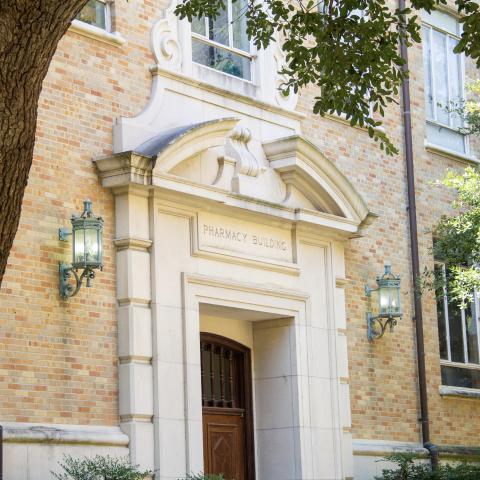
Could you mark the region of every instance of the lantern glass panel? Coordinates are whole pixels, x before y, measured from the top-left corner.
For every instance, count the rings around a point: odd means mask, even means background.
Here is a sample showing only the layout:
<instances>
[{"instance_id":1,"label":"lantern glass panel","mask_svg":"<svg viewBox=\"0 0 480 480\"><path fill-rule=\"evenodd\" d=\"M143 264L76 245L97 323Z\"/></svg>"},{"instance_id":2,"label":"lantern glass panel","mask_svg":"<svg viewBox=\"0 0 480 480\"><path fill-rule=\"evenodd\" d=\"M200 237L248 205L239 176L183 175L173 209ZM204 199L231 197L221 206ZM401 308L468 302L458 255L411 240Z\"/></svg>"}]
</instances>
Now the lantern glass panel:
<instances>
[{"instance_id":1,"label":"lantern glass panel","mask_svg":"<svg viewBox=\"0 0 480 480\"><path fill-rule=\"evenodd\" d=\"M85 228L85 262L89 264L95 263L99 263L100 255L99 257L100 251L99 241L98 234L98 228Z\"/></svg>"},{"instance_id":2,"label":"lantern glass panel","mask_svg":"<svg viewBox=\"0 0 480 480\"><path fill-rule=\"evenodd\" d=\"M74 227L73 232L73 264L83 264L85 261L85 238L84 236L85 230L81 228L76 230Z\"/></svg>"},{"instance_id":3,"label":"lantern glass panel","mask_svg":"<svg viewBox=\"0 0 480 480\"><path fill-rule=\"evenodd\" d=\"M379 287L379 300L380 314L395 314L400 312L400 303L399 290L398 286L394 285L387 285Z\"/></svg>"}]
</instances>

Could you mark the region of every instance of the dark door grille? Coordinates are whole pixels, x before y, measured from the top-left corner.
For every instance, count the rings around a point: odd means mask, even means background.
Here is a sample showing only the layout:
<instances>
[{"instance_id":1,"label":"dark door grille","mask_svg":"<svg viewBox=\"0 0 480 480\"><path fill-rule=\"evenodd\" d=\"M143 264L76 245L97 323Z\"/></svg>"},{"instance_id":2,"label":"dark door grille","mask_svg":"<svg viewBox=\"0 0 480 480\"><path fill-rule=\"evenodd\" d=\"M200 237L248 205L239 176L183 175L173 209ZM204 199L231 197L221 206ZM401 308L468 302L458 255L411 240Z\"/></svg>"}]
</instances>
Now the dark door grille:
<instances>
[{"instance_id":1,"label":"dark door grille","mask_svg":"<svg viewBox=\"0 0 480 480\"><path fill-rule=\"evenodd\" d=\"M241 392L238 383L238 378L242 376L242 354L227 346L208 341L201 340L201 366L202 388L202 406L207 407L234 408L244 408Z\"/></svg>"}]
</instances>

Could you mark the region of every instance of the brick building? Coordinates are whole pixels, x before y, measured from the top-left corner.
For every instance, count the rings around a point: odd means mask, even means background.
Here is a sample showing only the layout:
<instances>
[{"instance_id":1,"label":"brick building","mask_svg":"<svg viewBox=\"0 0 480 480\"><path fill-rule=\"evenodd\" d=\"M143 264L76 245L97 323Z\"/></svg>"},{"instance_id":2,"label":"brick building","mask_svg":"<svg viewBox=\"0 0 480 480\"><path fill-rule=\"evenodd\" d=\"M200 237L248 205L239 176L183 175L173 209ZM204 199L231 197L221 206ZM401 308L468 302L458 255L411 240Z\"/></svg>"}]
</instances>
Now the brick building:
<instances>
[{"instance_id":1,"label":"brick building","mask_svg":"<svg viewBox=\"0 0 480 480\"><path fill-rule=\"evenodd\" d=\"M45 81L39 108L36 148L20 224L0 293L0 423L4 428L4 478L45 480L64 453L129 455L133 462L155 471L155 478L182 478L189 472L228 470L235 479L370 479L381 470L380 458L395 450L414 449L423 455L420 415L402 110L390 107L383 127L400 149L399 156L386 157L361 128L349 128L341 117L319 118L311 113L315 87L285 98L277 93L282 53L274 46L257 53L249 43L241 19L228 26L239 3L229 4L229 14L215 23L178 21L165 0L92 0L61 41ZM450 208L450 192L431 184L447 172L476 162L477 143L458 132L459 120L438 105L463 96L463 83L478 76L469 61L451 53L459 33L458 21L447 6L443 11L424 16L424 42L409 51L418 231L421 266L433 267L430 226ZM423 296L427 386L431 439L445 459L467 454L479 447L480 411L478 308L463 312L428 293ZM67 300L59 295L59 262L70 262L72 243L58 240L58 232L88 197L104 220L103 267L90 286ZM388 260L401 279L402 317L395 330L372 342L367 339L366 313L372 309L364 285L372 285Z\"/></svg>"}]
</instances>

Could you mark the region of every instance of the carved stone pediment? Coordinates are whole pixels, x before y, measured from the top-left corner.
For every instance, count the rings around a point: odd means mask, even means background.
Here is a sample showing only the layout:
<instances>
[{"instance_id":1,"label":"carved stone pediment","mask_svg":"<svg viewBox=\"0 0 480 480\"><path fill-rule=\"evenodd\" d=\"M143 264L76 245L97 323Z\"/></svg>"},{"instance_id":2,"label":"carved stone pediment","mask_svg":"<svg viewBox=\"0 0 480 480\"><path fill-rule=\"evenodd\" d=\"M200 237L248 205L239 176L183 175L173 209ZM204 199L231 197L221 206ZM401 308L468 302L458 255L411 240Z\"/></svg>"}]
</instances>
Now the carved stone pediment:
<instances>
[{"instance_id":1,"label":"carved stone pediment","mask_svg":"<svg viewBox=\"0 0 480 480\"><path fill-rule=\"evenodd\" d=\"M129 184L159 186L184 193L217 198L243 198L256 204L258 209L267 211L271 208L292 212L313 218L317 215L358 226L368 215L368 207L347 179L330 160L326 158L318 148L299 135L295 135L263 143L257 142L256 149L251 149L252 137L250 132L238 118L221 118L199 123L171 128L154 136L131 151L96 160L103 186L116 187Z\"/></svg>"}]
</instances>

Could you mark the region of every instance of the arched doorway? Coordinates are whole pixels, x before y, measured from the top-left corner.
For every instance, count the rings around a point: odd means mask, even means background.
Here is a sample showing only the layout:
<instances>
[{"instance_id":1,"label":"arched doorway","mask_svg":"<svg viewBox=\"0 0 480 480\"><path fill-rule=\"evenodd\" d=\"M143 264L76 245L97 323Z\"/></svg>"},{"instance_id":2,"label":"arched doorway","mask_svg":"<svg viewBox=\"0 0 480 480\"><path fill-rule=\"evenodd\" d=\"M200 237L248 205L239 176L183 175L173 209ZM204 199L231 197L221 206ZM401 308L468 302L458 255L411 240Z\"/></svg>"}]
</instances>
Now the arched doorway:
<instances>
[{"instance_id":1,"label":"arched doorway","mask_svg":"<svg viewBox=\"0 0 480 480\"><path fill-rule=\"evenodd\" d=\"M201 333L200 345L201 349L202 405L203 429L204 469L206 474L222 474L226 480L253 480L254 474L253 422L252 407L252 382L250 349L228 338L209 333Z\"/></svg>"}]
</instances>

